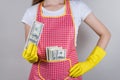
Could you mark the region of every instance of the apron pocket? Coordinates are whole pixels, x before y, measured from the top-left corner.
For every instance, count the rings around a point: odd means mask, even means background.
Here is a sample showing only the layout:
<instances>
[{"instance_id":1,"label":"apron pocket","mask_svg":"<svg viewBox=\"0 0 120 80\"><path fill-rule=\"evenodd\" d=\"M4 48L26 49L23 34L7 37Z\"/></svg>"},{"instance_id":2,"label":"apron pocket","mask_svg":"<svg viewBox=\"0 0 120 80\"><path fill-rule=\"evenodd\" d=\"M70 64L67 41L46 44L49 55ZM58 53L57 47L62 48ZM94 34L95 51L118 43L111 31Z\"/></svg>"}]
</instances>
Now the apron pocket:
<instances>
[{"instance_id":1,"label":"apron pocket","mask_svg":"<svg viewBox=\"0 0 120 80\"><path fill-rule=\"evenodd\" d=\"M69 78L69 70L71 66L71 60L69 59L64 59L66 60L57 61L47 62L43 61L39 62L38 67L38 71L39 77L43 80L64 80L68 78Z\"/></svg>"}]
</instances>

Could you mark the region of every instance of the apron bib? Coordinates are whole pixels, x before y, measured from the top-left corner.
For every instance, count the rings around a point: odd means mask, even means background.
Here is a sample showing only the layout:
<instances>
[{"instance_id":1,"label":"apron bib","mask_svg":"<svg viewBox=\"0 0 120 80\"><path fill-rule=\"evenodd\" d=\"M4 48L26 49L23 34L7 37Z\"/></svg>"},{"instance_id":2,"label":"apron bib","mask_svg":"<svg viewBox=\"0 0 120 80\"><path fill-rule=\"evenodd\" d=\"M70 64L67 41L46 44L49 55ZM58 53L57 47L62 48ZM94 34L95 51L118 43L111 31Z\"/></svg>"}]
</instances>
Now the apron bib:
<instances>
[{"instance_id":1,"label":"apron bib","mask_svg":"<svg viewBox=\"0 0 120 80\"><path fill-rule=\"evenodd\" d=\"M81 76L77 78L73 78L69 77L69 71L70 67L71 67L78 62L78 59L75 44L75 28L72 17L72 13L71 12L69 0L65 0L65 13L63 15L55 17L49 16L44 16L42 13L42 4L39 5L37 15L36 20L43 23L44 25L41 36L38 46L38 52L39 60L38 62L33 64L32 67L30 75L29 80L82 80L82 78ZM48 46L54 46L63 47L61 48L66 49L66 59L57 61L47 61L46 58L46 47L50 47Z\"/></svg>"}]
</instances>

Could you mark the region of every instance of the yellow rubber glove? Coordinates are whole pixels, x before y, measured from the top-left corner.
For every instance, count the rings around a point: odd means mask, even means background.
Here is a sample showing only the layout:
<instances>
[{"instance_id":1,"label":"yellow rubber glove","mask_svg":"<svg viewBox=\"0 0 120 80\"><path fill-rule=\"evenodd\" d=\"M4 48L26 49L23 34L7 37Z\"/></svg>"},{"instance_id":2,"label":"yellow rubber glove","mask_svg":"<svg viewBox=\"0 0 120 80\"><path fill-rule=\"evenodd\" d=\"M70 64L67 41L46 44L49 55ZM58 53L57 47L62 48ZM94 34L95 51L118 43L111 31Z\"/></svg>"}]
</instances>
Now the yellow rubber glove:
<instances>
[{"instance_id":1,"label":"yellow rubber glove","mask_svg":"<svg viewBox=\"0 0 120 80\"><path fill-rule=\"evenodd\" d=\"M96 46L89 56L86 60L87 61L81 62L80 62L74 65L74 66L70 68L70 72L69 76L74 77L75 78L80 76L84 74L88 71L92 69L94 67L103 59L106 54L105 49L104 51L101 47L97 46Z\"/></svg>"},{"instance_id":2,"label":"yellow rubber glove","mask_svg":"<svg viewBox=\"0 0 120 80\"><path fill-rule=\"evenodd\" d=\"M22 56L24 59L31 63L34 63L38 61L37 50L37 46L35 44L31 43L29 43L28 46L28 48L23 51Z\"/></svg>"}]
</instances>

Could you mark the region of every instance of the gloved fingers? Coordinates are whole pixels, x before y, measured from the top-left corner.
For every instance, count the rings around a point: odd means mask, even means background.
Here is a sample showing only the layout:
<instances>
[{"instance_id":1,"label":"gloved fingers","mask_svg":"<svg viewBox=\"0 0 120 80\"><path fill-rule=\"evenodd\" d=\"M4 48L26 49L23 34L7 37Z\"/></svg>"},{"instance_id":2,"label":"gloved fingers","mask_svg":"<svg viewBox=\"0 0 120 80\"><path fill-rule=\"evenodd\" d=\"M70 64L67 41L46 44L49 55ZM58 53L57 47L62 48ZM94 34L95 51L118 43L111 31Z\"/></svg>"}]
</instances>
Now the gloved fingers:
<instances>
[{"instance_id":1,"label":"gloved fingers","mask_svg":"<svg viewBox=\"0 0 120 80\"><path fill-rule=\"evenodd\" d=\"M29 57L33 49L34 44L31 42L30 42L27 49L27 54Z\"/></svg>"},{"instance_id":2,"label":"gloved fingers","mask_svg":"<svg viewBox=\"0 0 120 80\"><path fill-rule=\"evenodd\" d=\"M35 56L31 58L30 57L29 62L33 63L38 61L38 56Z\"/></svg>"},{"instance_id":3,"label":"gloved fingers","mask_svg":"<svg viewBox=\"0 0 120 80\"><path fill-rule=\"evenodd\" d=\"M35 51L34 52L36 57L38 58L37 51L38 49L36 45L35 46Z\"/></svg>"},{"instance_id":4,"label":"gloved fingers","mask_svg":"<svg viewBox=\"0 0 120 80\"><path fill-rule=\"evenodd\" d=\"M28 62L33 63L35 61L35 57L34 56L30 56L25 58Z\"/></svg>"},{"instance_id":5,"label":"gloved fingers","mask_svg":"<svg viewBox=\"0 0 120 80\"><path fill-rule=\"evenodd\" d=\"M72 75L72 77L74 77L75 78L80 76L81 70L78 70L77 72Z\"/></svg>"},{"instance_id":6,"label":"gloved fingers","mask_svg":"<svg viewBox=\"0 0 120 80\"><path fill-rule=\"evenodd\" d=\"M36 47L34 52L37 57L38 57L37 52L38 48Z\"/></svg>"},{"instance_id":7,"label":"gloved fingers","mask_svg":"<svg viewBox=\"0 0 120 80\"><path fill-rule=\"evenodd\" d=\"M29 58L29 60L34 60L34 61L38 60L37 50L37 46L35 45L34 44L33 49L31 55Z\"/></svg>"},{"instance_id":8,"label":"gloved fingers","mask_svg":"<svg viewBox=\"0 0 120 80\"><path fill-rule=\"evenodd\" d=\"M33 47L33 48L30 56L34 56L35 54L35 52L36 48L34 44Z\"/></svg>"},{"instance_id":9,"label":"gloved fingers","mask_svg":"<svg viewBox=\"0 0 120 80\"><path fill-rule=\"evenodd\" d=\"M36 56L35 55L37 56L37 51L38 49L36 45L34 45L34 50L32 52L32 56Z\"/></svg>"},{"instance_id":10,"label":"gloved fingers","mask_svg":"<svg viewBox=\"0 0 120 80\"><path fill-rule=\"evenodd\" d=\"M33 61L37 62L38 60L38 56L35 56L35 60Z\"/></svg>"},{"instance_id":11,"label":"gloved fingers","mask_svg":"<svg viewBox=\"0 0 120 80\"><path fill-rule=\"evenodd\" d=\"M34 56L27 56L29 55L25 56L26 61L27 60L31 60Z\"/></svg>"},{"instance_id":12,"label":"gloved fingers","mask_svg":"<svg viewBox=\"0 0 120 80\"><path fill-rule=\"evenodd\" d=\"M33 60L37 59L37 56L35 54L33 57L32 55L29 59L29 60Z\"/></svg>"},{"instance_id":13,"label":"gloved fingers","mask_svg":"<svg viewBox=\"0 0 120 80\"><path fill-rule=\"evenodd\" d=\"M37 46L35 44L31 43L30 42L28 48L24 50L22 55L24 59L26 59L28 62L33 63L38 61L37 50Z\"/></svg>"},{"instance_id":14,"label":"gloved fingers","mask_svg":"<svg viewBox=\"0 0 120 80\"><path fill-rule=\"evenodd\" d=\"M33 56L27 56L26 58L27 60L31 60L35 57Z\"/></svg>"},{"instance_id":15,"label":"gloved fingers","mask_svg":"<svg viewBox=\"0 0 120 80\"><path fill-rule=\"evenodd\" d=\"M28 62L32 63L36 62L33 60L28 60Z\"/></svg>"},{"instance_id":16,"label":"gloved fingers","mask_svg":"<svg viewBox=\"0 0 120 80\"><path fill-rule=\"evenodd\" d=\"M70 76L73 76L76 72L81 71L81 69L79 65L77 66L70 72Z\"/></svg>"},{"instance_id":17,"label":"gloved fingers","mask_svg":"<svg viewBox=\"0 0 120 80\"><path fill-rule=\"evenodd\" d=\"M80 65L78 65L79 63L75 64L70 70L71 73L74 69L78 68L76 67Z\"/></svg>"}]
</instances>

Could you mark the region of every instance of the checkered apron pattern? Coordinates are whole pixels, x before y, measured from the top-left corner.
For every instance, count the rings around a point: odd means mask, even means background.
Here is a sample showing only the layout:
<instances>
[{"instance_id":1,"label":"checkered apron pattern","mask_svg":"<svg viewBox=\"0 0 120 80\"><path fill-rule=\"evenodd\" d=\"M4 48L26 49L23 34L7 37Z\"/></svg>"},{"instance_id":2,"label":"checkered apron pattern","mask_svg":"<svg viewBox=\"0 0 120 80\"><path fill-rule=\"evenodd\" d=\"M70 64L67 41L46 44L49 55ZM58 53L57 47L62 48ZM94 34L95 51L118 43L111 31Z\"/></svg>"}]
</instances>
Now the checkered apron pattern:
<instances>
[{"instance_id":1,"label":"checkered apron pattern","mask_svg":"<svg viewBox=\"0 0 120 80\"><path fill-rule=\"evenodd\" d=\"M42 15L42 8L41 10L42 4L39 5L37 13L37 16L36 20L43 23L44 25L43 32L42 32L40 40L38 46L38 50L39 62L33 64L32 67L29 78L29 80L82 80L82 78L81 76L77 78L73 78L69 77L69 71L70 67L71 67L78 62L78 58L75 46L75 28L74 23L72 18L72 14L71 12L69 0L65 0L65 14L64 14L60 16L53 17L49 16L50 17ZM49 46L56 46L61 47L65 49L66 49L66 59L61 61L53 62L49 62L45 61L46 59L46 47L48 47Z\"/></svg>"}]
</instances>

